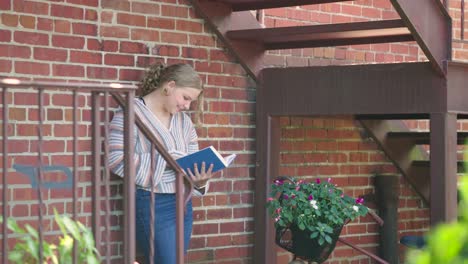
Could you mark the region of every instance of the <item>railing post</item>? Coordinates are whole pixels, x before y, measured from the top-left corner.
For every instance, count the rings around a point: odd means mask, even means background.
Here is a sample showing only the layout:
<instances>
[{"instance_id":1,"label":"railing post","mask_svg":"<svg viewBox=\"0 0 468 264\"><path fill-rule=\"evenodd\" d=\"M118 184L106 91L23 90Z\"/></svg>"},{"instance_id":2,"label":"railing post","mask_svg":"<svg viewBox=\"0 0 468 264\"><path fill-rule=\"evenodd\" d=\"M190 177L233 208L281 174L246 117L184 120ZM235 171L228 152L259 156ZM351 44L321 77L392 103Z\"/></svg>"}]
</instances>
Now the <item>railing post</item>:
<instances>
[{"instance_id":1,"label":"railing post","mask_svg":"<svg viewBox=\"0 0 468 264\"><path fill-rule=\"evenodd\" d=\"M4 85L2 88L3 118L3 125L2 130L3 136L2 140L3 148L3 156L2 187L2 191L3 197L2 195L3 202L2 200L3 205L2 210L3 219L2 228L3 233L2 234L3 239L2 244L2 262L3 264L7 263L8 255L7 247L8 243L8 238L7 221L8 213L7 206L8 208L7 184L8 158L8 122L9 124L8 113L9 109L8 108L7 89Z\"/></svg>"},{"instance_id":2,"label":"railing post","mask_svg":"<svg viewBox=\"0 0 468 264\"><path fill-rule=\"evenodd\" d=\"M92 144L93 152L92 156L93 158L92 177L93 181L92 196L93 224L93 230L94 236L96 243L96 247L99 248L100 247L101 239L100 226L101 228L100 219L100 212L101 214L100 206L101 202L99 198L100 198L101 179L101 147L100 106L100 93L93 90L91 99L92 101L92 139L93 137Z\"/></svg>"},{"instance_id":3,"label":"railing post","mask_svg":"<svg viewBox=\"0 0 468 264\"><path fill-rule=\"evenodd\" d=\"M124 181L124 253L124 263L129 264L133 264L135 260L135 166L133 161L134 155L134 126L135 122L134 111L134 104L133 100L135 93L133 90L126 93L126 103L124 109L124 150L125 154L124 159L125 164Z\"/></svg>"}]
</instances>

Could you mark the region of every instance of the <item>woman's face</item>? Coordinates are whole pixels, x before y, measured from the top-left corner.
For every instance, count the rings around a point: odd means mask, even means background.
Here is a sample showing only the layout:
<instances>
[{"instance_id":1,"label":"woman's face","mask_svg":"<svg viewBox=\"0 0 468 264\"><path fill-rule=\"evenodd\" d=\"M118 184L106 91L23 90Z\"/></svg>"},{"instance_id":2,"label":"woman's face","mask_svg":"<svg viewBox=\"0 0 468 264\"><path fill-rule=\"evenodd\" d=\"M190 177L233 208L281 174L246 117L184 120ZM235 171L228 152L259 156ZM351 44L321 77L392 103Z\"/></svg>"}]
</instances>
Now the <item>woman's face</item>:
<instances>
[{"instance_id":1,"label":"woman's face","mask_svg":"<svg viewBox=\"0 0 468 264\"><path fill-rule=\"evenodd\" d=\"M166 109L169 113L173 114L190 109L191 102L197 100L197 99L201 92L201 90L196 88L188 87L177 87L174 82L169 82L168 84Z\"/></svg>"}]
</instances>

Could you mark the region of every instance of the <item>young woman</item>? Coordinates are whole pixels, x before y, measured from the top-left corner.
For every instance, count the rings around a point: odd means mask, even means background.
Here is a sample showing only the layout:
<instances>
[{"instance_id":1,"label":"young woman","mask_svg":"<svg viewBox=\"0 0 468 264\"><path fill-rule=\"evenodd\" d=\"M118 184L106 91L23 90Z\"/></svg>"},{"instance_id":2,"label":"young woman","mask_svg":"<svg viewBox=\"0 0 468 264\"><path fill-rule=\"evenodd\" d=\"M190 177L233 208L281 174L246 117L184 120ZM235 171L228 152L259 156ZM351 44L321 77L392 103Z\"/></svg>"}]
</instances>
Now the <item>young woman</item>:
<instances>
[{"instance_id":1,"label":"young woman","mask_svg":"<svg viewBox=\"0 0 468 264\"><path fill-rule=\"evenodd\" d=\"M193 124L189 116L183 112L190 108L190 104L202 95L203 89L200 77L190 65L184 64L176 64L171 66L155 65L151 66L140 84L141 91L140 96L134 100L136 113L154 133L172 157L176 159L191 153L198 151L198 138ZM176 264L176 224L175 171L168 167L166 161L156 152L153 163L153 170L151 170L151 142L135 127L135 156L134 160L136 167L136 237L137 247L145 256L147 262L149 262L150 249L150 204L151 192L155 192L154 249L154 263L161 264ZM110 151L108 163L112 171L116 174L123 177L124 168L123 159L123 114L120 108L115 114L110 125L110 137L109 141ZM194 195L204 194L207 189L207 184L211 176L212 165L202 164L202 168L195 167L187 172L194 182L195 186ZM187 204L187 208L184 218L184 226L185 250L187 250L192 230L192 206L191 201ZM149 185L153 177L153 186Z\"/></svg>"}]
</instances>

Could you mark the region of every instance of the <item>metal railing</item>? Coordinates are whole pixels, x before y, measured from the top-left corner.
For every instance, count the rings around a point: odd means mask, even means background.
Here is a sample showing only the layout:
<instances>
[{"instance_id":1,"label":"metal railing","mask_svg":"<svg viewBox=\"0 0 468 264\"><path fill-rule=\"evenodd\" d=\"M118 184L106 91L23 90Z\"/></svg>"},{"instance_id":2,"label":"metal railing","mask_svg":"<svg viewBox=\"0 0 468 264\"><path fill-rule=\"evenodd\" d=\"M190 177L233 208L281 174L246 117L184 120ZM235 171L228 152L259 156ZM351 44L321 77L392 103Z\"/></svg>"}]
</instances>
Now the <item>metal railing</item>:
<instances>
[{"instance_id":1,"label":"metal railing","mask_svg":"<svg viewBox=\"0 0 468 264\"><path fill-rule=\"evenodd\" d=\"M109 153L107 139L109 135L109 112L112 111L109 100L113 97L113 102L122 107L124 115L124 151L123 206L123 225L119 225L123 231L123 262L133 264L135 260L135 178L134 151L134 124L149 138L154 147L177 173L176 184L177 199L176 206L177 228L176 245L184 245L183 226L184 202L190 193L186 191L184 196L184 186L191 189L193 184L183 173L175 161L135 114L133 101L136 90L136 86L113 83L109 84L23 81L15 79L0 79L1 96L3 109L2 132L2 212L3 218L1 238L2 245L1 254L2 263L8 263L8 255L9 233L6 220L10 215L10 199L11 193L8 179L15 176L15 171L25 174L29 177L37 198L37 216L32 209L27 221L31 218L38 218L36 223L39 239L39 258L43 263L43 245L45 230L43 230L44 213L44 194L50 195L52 188L70 187L72 195L71 217L74 221L90 212L83 209L78 213L79 200L77 191L84 189L82 199L89 199L88 188L91 192L91 224L96 245L106 263L110 263L112 258L111 251L111 237L111 208L110 203L111 173L105 161ZM44 101L46 91L54 93L71 93L72 137L70 145L64 151L72 155L72 169L60 165L48 164L44 161L48 159L48 163L54 163L54 157L44 151L44 133L48 133L46 123L51 121L44 116L47 105ZM37 154L33 149L33 142L29 142L29 153L37 157L27 159L32 165L12 164L13 153L11 153L10 134L11 133L9 111L10 106L16 107L15 102L11 102L14 94L24 89L36 91L37 97L36 105L37 109ZM91 111L91 151L84 156L90 157L90 183L86 186L80 186L79 177L86 171L78 158L85 159L79 156L79 140L81 131L79 126L78 117L81 111L82 120L88 121L85 114L89 109L79 109L79 97L83 94L89 99ZM45 181L44 173L55 170L65 174L67 179L61 182ZM184 263L184 246L177 246L177 263ZM154 198L151 202L151 220L154 224ZM76 245L73 256L73 263L77 263ZM15 98L22 96L19 92ZM152 240L150 247L154 249ZM102 217L105 223L100 223ZM81 201L82 208L85 202ZM34 123L27 126L33 127ZM49 139L55 138L49 135Z\"/></svg>"}]
</instances>

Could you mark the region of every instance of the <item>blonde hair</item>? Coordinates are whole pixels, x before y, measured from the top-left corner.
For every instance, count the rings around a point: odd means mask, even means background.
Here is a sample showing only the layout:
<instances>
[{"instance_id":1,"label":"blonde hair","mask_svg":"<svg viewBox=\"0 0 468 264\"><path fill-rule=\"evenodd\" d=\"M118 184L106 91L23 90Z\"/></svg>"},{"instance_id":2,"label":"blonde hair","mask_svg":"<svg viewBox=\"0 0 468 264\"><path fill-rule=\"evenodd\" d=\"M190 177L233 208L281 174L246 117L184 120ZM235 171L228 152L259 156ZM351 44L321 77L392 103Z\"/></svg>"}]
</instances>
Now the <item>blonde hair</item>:
<instances>
[{"instance_id":1,"label":"blonde hair","mask_svg":"<svg viewBox=\"0 0 468 264\"><path fill-rule=\"evenodd\" d=\"M175 82L176 86L181 87L189 87L198 89L203 90L202 82L199 75L190 65L186 64L174 64L169 66L165 66L162 64L158 63L150 66L144 77L140 83L140 95L144 96L152 92L157 89L161 88L164 84L171 81Z\"/></svg>"},{"instance_id":2,"label":"blonde hair","mask_svg":"<svg viewBox=\"0 0 468 264\"><path fill-rule=\"evenodd\" d=\"M140 96L145 96L154 91L161 88L166 82L174 81L177 87L188 87L202 90L198 98L196 116L196 123L199 123L200 115L202 113L204 106L204 100L203 92L204 88L199 74L188 64L175 64L167 66L160 63L151 64L139 85L140 91Z\"/></svg>"}]
</instances>

